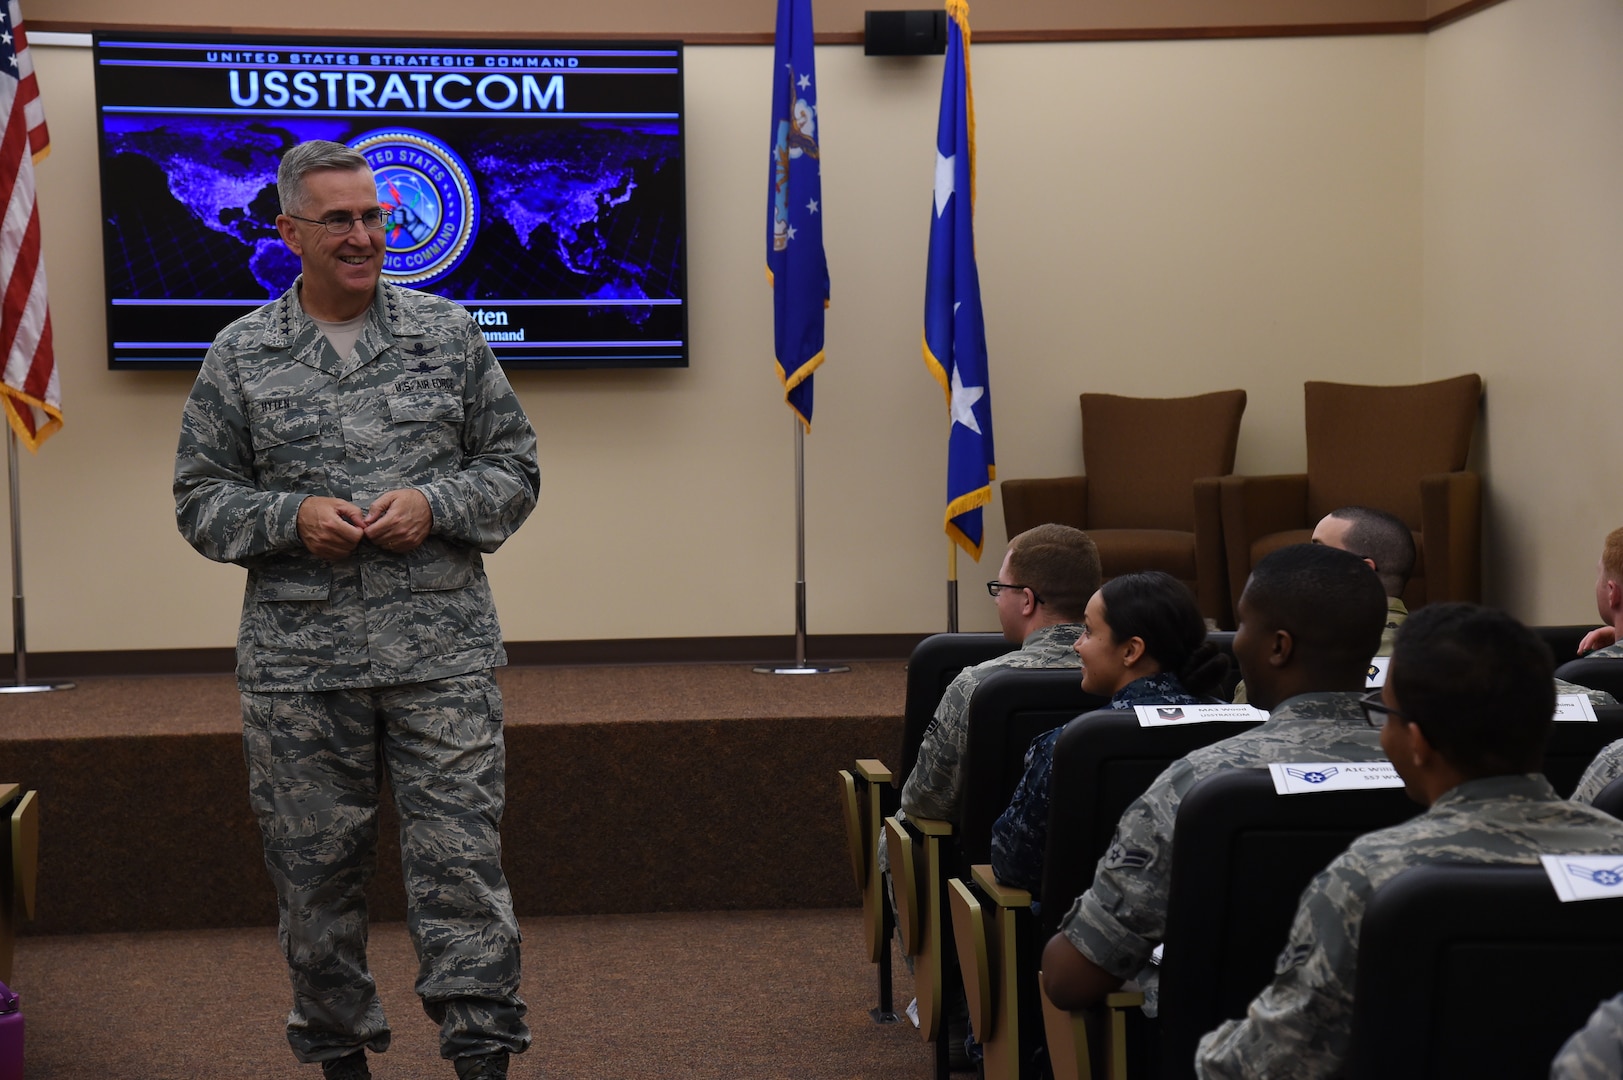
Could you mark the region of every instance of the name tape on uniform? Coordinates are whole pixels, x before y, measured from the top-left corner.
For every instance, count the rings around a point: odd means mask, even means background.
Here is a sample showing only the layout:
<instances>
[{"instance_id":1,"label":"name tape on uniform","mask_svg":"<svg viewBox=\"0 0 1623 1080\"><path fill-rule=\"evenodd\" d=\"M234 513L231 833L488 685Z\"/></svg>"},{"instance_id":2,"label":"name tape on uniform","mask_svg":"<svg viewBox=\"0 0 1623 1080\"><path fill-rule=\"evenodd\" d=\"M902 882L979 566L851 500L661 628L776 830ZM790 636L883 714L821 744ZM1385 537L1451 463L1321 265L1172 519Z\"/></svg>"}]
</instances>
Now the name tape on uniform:
<instances>
[{"instance_id":1,"label":"name tape on uniform","mask_svg":"<svg viewBox=\"0 0 1623 1080\"><path fill-rule=\"evenodd\" d=\"M1598 722L1591 699L1585 694L1558 694L1554 716L1555 722Z\"/></svg>"},{"instance_id":2,"label":"name tape on uniform","mask_svg":"<svg viewBox=\"0 0 1623 1080\"><path fill-rule=\"evenodd\" d=\"M1392 788L1403 787L1403 781L1389 761L1352 763L1336 762L1271 763L1269 768L1277 794L1283 795L1348 790Z\"/></svg>"},{"instance_id":3,"label":"name tape on uniform","mask_svg":"<svg viewBox=\"0 0 1623 1080\"><path fill-rule=\"evenodd\" d=\"M1374 657L1370 662L1366 675L1366 689L1377 689L1383 687L1386 679L1391 657Z\"/></svg>"},{"instance_id":4,"label":"name tape on uniform","mask_svg":"<svg viewBox=\"0 0 1623 1080\"><path fill-rule=\"evenodd\" d=\"M1541 862L1560 899L1564 902L1623 897L1623 854L1608 855L1541 855Z\"/></svg>"},{"instance_id":5,"label":"name tape on uniform","mask_svg":"<svg viewBox=\"0 0 1623 1080\"><path fill-rule=\"evenodd\" d=\"M1134 708L1141 727L1173 726L1196 723L1219 722L1259 722L1268 720L1268 712L1243 704L1164 705L1138 705Z\"/></svg>"}]
</instances>

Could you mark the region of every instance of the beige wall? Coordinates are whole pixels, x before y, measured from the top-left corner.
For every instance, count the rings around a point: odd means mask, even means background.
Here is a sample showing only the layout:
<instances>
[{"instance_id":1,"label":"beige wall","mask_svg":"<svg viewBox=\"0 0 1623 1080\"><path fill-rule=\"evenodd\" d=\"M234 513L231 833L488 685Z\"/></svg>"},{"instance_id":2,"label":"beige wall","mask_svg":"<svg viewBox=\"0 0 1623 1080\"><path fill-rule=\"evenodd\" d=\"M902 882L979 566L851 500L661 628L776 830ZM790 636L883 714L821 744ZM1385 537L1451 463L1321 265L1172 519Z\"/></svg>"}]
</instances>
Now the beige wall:
<instances>
[{"instance_id":1,"label":"beige wall","mask_svg":"<svg viewBox=\"0 0 1623 1080\"><path fill-rule=\"evenodd\" d=\"M1055 475L1080 469L1077 393L1085 389L1154 395L1243 386L1252 394L1238 453L1241 472L1292 471L1304 466L1300 383L1309 377L1414 382L1422 358L1422 148L1425 42L1419 35L1193 42L976 46L973 59L980 141L978 235L1002 476ZM489 564L509 640L775 634L793 630L792 428L772 370L770 296L761 274L768 48L694 47L688 50L688 154L693 356L689 371L519 374L513 379L540 433L544 491L535 517ZM919 359L919 317L941 59L869 59L850 46L819 48L827 244L833 279L826 366L818 377L816 427L807 441L808 576L812 633L919 632L942 628L945 405ZM176 423L190 380L183 375L106 371L93 107L88 49L35 48L54 151L41 168L43 229L68 425L23 470L32 651L219 646L233 642L242 572L205 562L175 532L168 486ZM993 577L1003 540L1000 505L991 507L987 559L959 563L966 583ZM996 626L976 583L964 592L965 628Z\"/></svg>"},{"instance_id":2,"label":"beige wall","mask_svg":"<svg viewBox=\"0 0 1623 1080\"><path fill-rule=\"evenodd\" d=\"M1623 343L1623 188L1623 9L1613 0L1513 0L1428 36L1425 61L1425 375L1430 378L1477 370L1487 381L1483 463L1490 478L1486 514L1488 598L1537 623L1593 621L1594 572L1604 534L1623 523L1623 490L1611 438L1618 415L1615 389Z\"/></svg>"}]
</instances>

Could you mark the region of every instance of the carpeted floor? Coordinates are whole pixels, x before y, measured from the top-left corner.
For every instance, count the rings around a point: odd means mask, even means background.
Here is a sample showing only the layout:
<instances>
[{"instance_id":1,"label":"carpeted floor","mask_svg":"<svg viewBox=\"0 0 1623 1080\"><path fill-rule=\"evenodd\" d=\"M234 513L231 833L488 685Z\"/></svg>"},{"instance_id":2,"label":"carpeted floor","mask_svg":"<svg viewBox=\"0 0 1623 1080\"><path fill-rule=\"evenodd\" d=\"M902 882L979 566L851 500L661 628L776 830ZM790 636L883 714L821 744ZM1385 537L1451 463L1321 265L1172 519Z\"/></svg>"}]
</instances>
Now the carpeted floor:
<instances>
[{"instance_id":1,"label":"carpeted floor","mask_svg":"<svg viewBox=\"0 0 1623 1080\"><path fill-rule=\"evenodd\" d=\"M834 791L834 771L857 757L890 755L899 739L905 665L875 661L831 677L762 677L743 665L512 667L500 670L509 730L509 813L503 833L515 892L541 911L656 911L660 914L587 914L521 918L534 1047L514 1064L513 1076L625 1080L648 1077L924 1080L932 1075L930 1051L910 1024L875 1026L876 968L864 958L858 909L826 906L854 902ZM319 1069L296 1064L281 1034L290 991L272 927L232 909L209 928L87 935L44 924L83 907L76 922L109 926L207 926L219 911L251 901L269 912L269 894L242 794L239 701L230 675L84 678L77 690L10 700L0 732L0 772L39 786L49 828L42 860L41 920L18 942L13 985L22 995L28 1027L28 1080L318 1079ZM373 1064L378 1080L453 1077L412 991L416 965L401 922L375 925L370 957L394 1031L394 1047ZM399 869L379 866L385 897L373 909L388 919ZM125 912L130 897L178 906L176 913ZM899 962L894 1004L905 1005L912 988ZM730 906L772 910L672 912L672 908Z\"/></svg>"},{"instance_id":2,"label":"carpeted floor","mask_svg":"<svg viewBox=\"0 0 1623 1080\"><path fill-rule=\"evenodd\" d=\"M522 920L533 1049L513 1062L514 1079L607 1080L678 1077L700 1080L925 1080L932 1075L930 1050L909 1023L876 1026L867 1014L876 1001L875 967L863 959L857 909L564 917ZM19 940L14 983L22 996L27 1026L27 1080L299 1080L319 1080L318 1068L296 1064L281 1034L289 992L273 929L249 929L38 937ZM370 960L394 1031L391 1051L372 1060L377 1080L447 1080L454 1071L438 1057L436 1032L411 991L416 966L402 923L374 926ZM912 996L908 975L898 962L895 994L898 1009Z\"/></svg>"}]
</instances>

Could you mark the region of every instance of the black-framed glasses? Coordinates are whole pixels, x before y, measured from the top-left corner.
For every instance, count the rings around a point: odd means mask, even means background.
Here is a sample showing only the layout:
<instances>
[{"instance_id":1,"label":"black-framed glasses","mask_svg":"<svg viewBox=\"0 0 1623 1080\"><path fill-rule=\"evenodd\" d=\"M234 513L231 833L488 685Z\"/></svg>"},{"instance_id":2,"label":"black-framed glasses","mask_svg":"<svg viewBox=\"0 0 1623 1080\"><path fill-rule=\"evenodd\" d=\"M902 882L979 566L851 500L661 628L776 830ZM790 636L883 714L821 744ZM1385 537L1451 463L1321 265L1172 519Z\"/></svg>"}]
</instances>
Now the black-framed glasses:
<instances>
[{"instance_id":1,"label":"black-framed glasses","mask_svg":"<svg viewBox=\"0 0 1623 1080\"><path fill-rule=\"evenodd\" d=\"M380 208L366 211L356 216L340 213L331 214L321 219L313 219L291 214L285 216L304 222L323 226L330 235L345 235L352 231L354 223L358 221L369 231L381 231L387 226L391 211Z\"/></svg>"},{"instance_id":2,"label":"black-framed glasses","mask_svg":"<svg viewBox=\"0 0 1623 1080\"><path fill-rule=\"evenodd\" d=\"M1003 583L996 580L986 582L987 591L992 598L996 599L1002 590L1008 589L1019 590L1030 588L1029 586L1011 583ZM1043 598L1032 589L1033 597L1036 603L1043 604Z\"/></svg>"},{"instance_id":3,"label":"black-framed glasses","mask_svg":"<svg viewBox=\"0 0 1623 1080\"><path fill-rule=\"evenodd\" d=\"M1369 726L1378 728L1384 726L1386 716L1394 716L1406 721L1407 717L1397 709L1386 706L1382 700L1382 690L1378 688L1363 695L1359 699L1359 703L1363 710L1366 722ZM1379 714L1381 718L1380 722L1376 721L1375 714Z\"/></svg>"}]
</instances>

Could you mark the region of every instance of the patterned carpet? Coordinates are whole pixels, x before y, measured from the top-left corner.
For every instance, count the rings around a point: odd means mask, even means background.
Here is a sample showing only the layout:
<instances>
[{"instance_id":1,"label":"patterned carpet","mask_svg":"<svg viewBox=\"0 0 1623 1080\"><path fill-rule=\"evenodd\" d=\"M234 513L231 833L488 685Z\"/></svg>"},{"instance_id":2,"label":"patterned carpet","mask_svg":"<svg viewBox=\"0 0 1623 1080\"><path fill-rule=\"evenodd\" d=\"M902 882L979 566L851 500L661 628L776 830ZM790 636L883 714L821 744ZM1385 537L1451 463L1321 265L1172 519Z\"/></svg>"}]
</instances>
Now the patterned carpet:
<instances>
[{"instance_id":1,"label":"patterned carpet","mask_svg":"<svg viewBox=\"0 0 1623 1080\"><path fill-rule=\"evenodd\" d=\"M535 1044L512 1064L514 1080L636 1080L671 1077L699 1080L925 1080L932 1075L930 1050L908 1023L877 1027L866 1013L876 1002L874 967L864 961L856 909L572 917L523 920L526 995ZM273 929L247 929L31 938L19 942L15 979L27 1022L27 1080L176 1080L195 1077L242 1080L319 1080L319 1069L295 1063L282 1034L289 992ZM377 1080L449 1080L455 1073L438 1055L437 1034L411 993L415 964L402 923L375 925L369 956L394 1033L391 1050L371 1060ZM899 1006L912 995L904 967L896 964Z\"/></svg>"}]
</instances>

